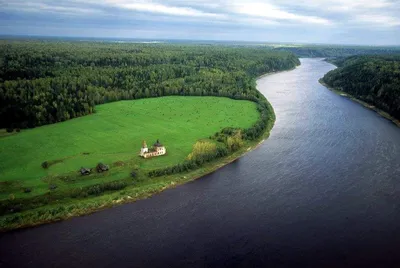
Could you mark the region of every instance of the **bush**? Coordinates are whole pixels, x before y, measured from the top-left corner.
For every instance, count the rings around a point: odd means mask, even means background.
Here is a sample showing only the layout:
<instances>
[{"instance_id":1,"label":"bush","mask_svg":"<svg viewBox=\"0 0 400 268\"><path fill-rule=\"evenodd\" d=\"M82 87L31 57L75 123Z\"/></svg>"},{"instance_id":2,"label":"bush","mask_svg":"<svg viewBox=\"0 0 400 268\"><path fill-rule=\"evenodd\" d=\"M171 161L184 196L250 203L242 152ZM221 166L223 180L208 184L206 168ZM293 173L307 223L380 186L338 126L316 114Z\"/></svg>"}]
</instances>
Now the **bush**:
<instances>
[{"instance_id":1,"label":"bush","mask_svg":"<svg viewBox=\"0 0 400 268\"><path fill-rule=\"evenodd\" d=\"M8 128L6 129L7 133L11 133L15 130L12 128Z\"/></svg>"},{"instance_id":2,"label":"bush","mask_svg":"<svg viewBox=\"0 0 400 268\"><path fill-rule=\"evenodd\" d=\"M26 193L30 193L32 191L31 188L24 188L23 192Z\"/></svg>"},{"instance_id":3,"label":"bush","mask_svg":"<svg viewBox=\"0 0 400 268\"><path fill-rule=\"evenodd\" d=\"M53 184L52 183L49 187L50 190L55 190L57 187L57 185Z\"/></svg>"},{"instance_id":4,"label":"bush","mask_svg":"<svg viewBox=\"0 0 400 268\"><path fill-rule=\"evenodd\" d=\"M188 172L186 171L192 170L204 163L204 161L198 160L185 160L183 163L173 166L160 169L153 170L148 173L149 177L158 177L166 175L170 175L183 172Z\"/></svg>"},{"instance_id":5,"label":"bush","mask_svg":"<svg viewBox=\"0 0 400 268\"><path fill-rule=\"evenodd\" d=\"M199 141L194 144L193 149L192 151L187 158L189 160L195 161L201 163L205 161L208 161L215 158L217 149L216 148L216 144L212 142L208 141Z\"/></svg>"},{"instance_id":6,"label":"bush","mask_svg":"<svg viewBox=\"0 0 400 268\"><path fill-rule=\"evenodd\" d=\"M73 189L70 194L71 199L72 198L76 198L80 197L81 191L82 190L77 189Z\"/></svg>"},{"instance_id":7,"label":"bush","mask_svg":"<svg viewBox=\"0 0 400 268\"><path fill-rule=\"evenodd\" d=\"M239 148L243 146L244 142L243 143L241 131L238 131L237 133L232 136L228 137L227 140L227 146L229 150L233 152L238 150Z\"/></svg>"},{"instance_id":8,"label":"bush","mask_svg":"<svg viewBox=\"0 0 400 268\"><path fill-rule=\"evenodd\" d=\"M98 195L106 191L113 191L123 189L127 186L127 183L123 181L113 181L115 182L110 182L91 186L87 189L87 193L90 195Z\"/></svg>"},{"instance_id":9,"label":"bush","mask_svg":"<svg viewBox=\"0 0 400 268\"><path fill-rule=\"evenodd\" d=\"M20 128L16 128L16 132L20 133L18 132L20 132Z\"/></svg>"},{"instance_id":10,"label":"bush","mask_svg":"<svg viewBox=\"0 0 400 268\"><path fill-rule=\"evenodd\" d=\"M217 147L217 157L223 157L228 155L228 153L229 153L227 148L225 147Z\"/></svg>"},{"instance_id":11,"label":"bush","mask_svg":"<svg viewBox=\"0 0 400 268\"><path fill-rule=\"evenodd\" d=\"M94 185L90 187L87 191L88 194L91 195L98 195L103 192L100 186L101 185Z\"/></svg>"},{"instance_id":12,"label":"bush","mask_svg":"<svg viewBox=\"0 0 400 268\"><path fill-rule=\"evenodd\" d=\"M47 169L49 167L49 163L46 161L41 164L42 168Z\"/></svg>"},{"instance_id":13,"label":"bush","mask_svg":"<svg viewBox=\"0 0 400 268\"><path fill-rule=\"evenodd\" d=\"M114 182L110 182L99 184L93 185L80 189L76 189L71 192L70 196L73 198L84 198L90 195L99 195L106 191L114 191L123 189L128 186L128 183L124 181L112 181Z\"/></svg>"}]
</instances>

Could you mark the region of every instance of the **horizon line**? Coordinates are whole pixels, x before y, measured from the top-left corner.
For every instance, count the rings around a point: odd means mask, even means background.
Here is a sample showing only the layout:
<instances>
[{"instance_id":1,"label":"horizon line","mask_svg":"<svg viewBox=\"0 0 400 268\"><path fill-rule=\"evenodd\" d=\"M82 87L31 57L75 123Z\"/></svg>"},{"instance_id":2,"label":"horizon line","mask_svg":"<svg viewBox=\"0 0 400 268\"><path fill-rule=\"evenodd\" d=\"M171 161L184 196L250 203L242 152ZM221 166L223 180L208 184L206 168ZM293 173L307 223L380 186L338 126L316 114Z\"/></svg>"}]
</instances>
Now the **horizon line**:
<instances>
[{"instance_id":1,"label":"horizon line","mask_svg":"<svg viewBox=\"0 0 400 268\"><path fill-rule=\"evenodd\" d=\"M16 38L20 38L35 39L33 38L47 39L45 38L52 39L56 38L59 39L75 39L82 38L80 39L111 40L115 41L122 40L131 40L158 41L180 41L203 42L208 42L231 43L236 42L252 44L265 45L281 44L290 45L314 45L319 46L323 45L338 46L347 46L380 47L399 47L400 49L400 44L372 45L374 44L362 44L340 43L332 43L294 42L272 41L254 41L238 40L204 39L196 39L174 38L159 38L161 39L153 38L129 37L105 37L75 36L68 36L46 35L25 34L21 35L17 34L13 35L7 34L0 34L0 39L7 39L2 37ZM91 40L75 40L82 42Z\"/></svg>"}]
</instances>

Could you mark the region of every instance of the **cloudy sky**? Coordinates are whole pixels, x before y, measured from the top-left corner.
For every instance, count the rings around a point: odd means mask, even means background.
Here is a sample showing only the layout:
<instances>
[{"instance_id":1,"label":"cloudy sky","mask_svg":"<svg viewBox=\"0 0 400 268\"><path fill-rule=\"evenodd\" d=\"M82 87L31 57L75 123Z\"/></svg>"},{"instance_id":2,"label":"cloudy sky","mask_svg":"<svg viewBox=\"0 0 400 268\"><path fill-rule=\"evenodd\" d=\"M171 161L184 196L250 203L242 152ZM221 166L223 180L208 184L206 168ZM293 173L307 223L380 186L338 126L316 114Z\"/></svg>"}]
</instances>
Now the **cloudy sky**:
<instances>
[{"instance_id":1,"label":"cloudy sky","mask_svg":"<svg viewBox=\"0 0 400 268\"><path fill-rule=\"evenodd\" d=\"M57 36L135 38L158 39L232 40L238 40L264 42L325 43L382 45L400 45L400 0L257 0L119 0L0 0L0 35L34 35Z\"/></svg>"}]
</instances>

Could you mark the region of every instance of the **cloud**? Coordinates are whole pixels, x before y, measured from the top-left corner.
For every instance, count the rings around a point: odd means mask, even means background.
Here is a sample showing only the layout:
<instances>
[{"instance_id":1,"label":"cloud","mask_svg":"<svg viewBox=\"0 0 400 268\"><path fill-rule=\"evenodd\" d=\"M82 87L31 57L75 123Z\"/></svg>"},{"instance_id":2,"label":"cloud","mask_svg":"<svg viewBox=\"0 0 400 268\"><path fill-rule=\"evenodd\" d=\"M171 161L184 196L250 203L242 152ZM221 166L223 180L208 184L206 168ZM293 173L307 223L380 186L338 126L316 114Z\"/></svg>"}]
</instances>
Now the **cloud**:
<instances>
[{"instance_id":1,"label":"cloud","mask_svg":"<svg viewBox=\"0 0 400 268\"><path fill-rule=\"evenodd\" d=\"M146 14L157 21L157 15L167 16L185 19L188 18L192 19L203 20L208 23L211 21L253 25L258 22L262 25L307 25L330 26L347 23L347 27L378 23L380 27L398 27L400 8L400 3L389 0L312 0L246 0L194 0L190 1L176 0L87 0L60 0L56 2L48 0L15 0L11 1L1 0L2 5L1 9L11 9L16 11L39 12L44 13L48 12L73 15L102 13L112 16L115 9L120 9L119 15L124 11L127 16L131 12Z\"/></svg>"},{"instance_id":2,"label":"cloud","mask_svg":"<svg viewBox=\"0 0 400 268\"><path fill-rule=\"evenodd\" d=\"M300 15L290 12L284 10L275 5L269 3L257 2L244 2L233 1L233 3L231 6L232 11L239 14L243 14L248 16L266 18L272 20L283 21L287 21L301 23L321 24L328 25L333 24L330 20L315 16Z\"/></svg>"},{"instance_id":3,"label":"cloud","mask_svg":"<svg viewBox=\"0 0 400 268\"><path fill-rule=\"evenodd\" d=\"M326 9L339 9L346 10L360 8L372 9L390 7L394 5L394 1L384 0L373 0L375 1L367 0L354 0L350 1L346 0L299 0L295 1L287 0L274 1L274 2L292 5L296 5L322 8L323 7Z\"/></svg>"},{"instance_id":4,"label":"cloud","mask_svg":"<svg viewBox=\"0 0 400 268\"><path fill-rule=\"evenodd\" d=\"M199 17L219 18L223 18L226 16L223 14L211 13L202 11L191 7L187 7L171 6L152 2L142 1L106 1L103 3L113 6L125 9L141 12L157 13L175 16L185 16L192 17L190 16Z\"/></svg>"},{"instance_id":5,"label":"cloud","mask_svg":"<svg viewBox=\"0 0 400 268\"><path fill-rule=\"evenodd\" d=\"M242 30L242 36L252 36L258 31L261 36L269 36L287 41L291 39L311 40L323 42L329 38L340 41L340 38L353 38L357 41L357 35L370 36L369 40L375 41L374 36L382 36L393 42L400 43L400 0L56 0L0 0L0 23L4 24L3 29L10 31L15 23L19 23L22 32L24 22L27 30L33 24L38 24L59 27L68 27L83 28L88 25L98 25L99 29L109 29L114 27L116 33L120 32L126 34L130 31L141 35L139 29L146 28L149 34L161 29L164 35L173 34L179 31L197 36L197 30L207 32L207 36L220 36L226 32L233 36L229 39L241 38L232 32Z\"/></svg>"},{"instance_id":6,"label":"cloud","mask_svg":"<svg viewBox=\"0 0 400 268\"><path fill-rule=\"evenodd\" d=\"M221 0L211 1L207 0L203 1L181 1L177 0L163 1L165 4L152 1L140 0L142 1L132 1L118 0L114 1L106 0L96 2L126 9L142 12L155 13L177 16L189 16L211 18L219 20L228 20L232 22L252 22L259 21L269 25L290 22L314 24L321 24L328 25L332 23L327 19L316 16L301 15L289 12L281 9L277 6L269 3L246 1L238 1L234 0L230 1ZM204 9L213 10L212 12L208 11L204 11Z\"/></svg>"},{"instance_id":7,"label":"cloud","mask_svg":"<svg viewBox=\"0 0 400 268\"><path fill-rule=\"evenodd\" d=\"M361 15L356 15L354 18L354 22L362 25L366 24L370 26L379 27L393 27L400 26L400 19L395 17L382 15L378 14L370 14L366 15L360 14Z\"/></svg>"},{"instance_id":8,"label":"cloud","mask_svg":"<svg viewBox=\"0 0 400 268\"><path fill-rule=\"evenodd\" d=\"M88 15L98 13L102 13L102 11L98 9L78 6L72 5L66 5L62 2L57 5L55 4L51 4L51 2L47 3L47 1L32 1L14 0L11 2L1 1L3 8L0 9L17 11L22 12L20 11L31 12L40 12L44 13L49 12L54 13L76 15L84 15L84 14Z\"/></svg>"},{"instance_id":9,"label":"cloud","mask_svg":"<svg viewBox=\"0 0 400 268\"><path fill-rule=\"evenodd\" d=\"M400 2L388 0L307 0L298 0L294 3L290 0L280 0L280 5L292 8L296 8L314 12L318 12L338 24L344 24L348 27L354 26L358 28L363 25L366 27L393 27L398 26L400 10Z\"/></svg>"}]
</instances>

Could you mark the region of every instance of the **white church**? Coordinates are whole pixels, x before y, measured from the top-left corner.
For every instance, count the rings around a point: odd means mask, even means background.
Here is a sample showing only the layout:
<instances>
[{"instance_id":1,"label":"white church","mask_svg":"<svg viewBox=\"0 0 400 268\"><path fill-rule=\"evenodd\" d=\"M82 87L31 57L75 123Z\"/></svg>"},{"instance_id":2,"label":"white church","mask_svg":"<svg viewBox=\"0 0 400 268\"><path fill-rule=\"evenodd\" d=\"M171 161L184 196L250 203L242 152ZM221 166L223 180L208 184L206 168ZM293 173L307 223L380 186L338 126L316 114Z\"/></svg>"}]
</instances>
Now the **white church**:
<instances>
[{"instance_id":1,"label":"white church","mask_svg":"<svg viewBox=\"0 0 400 268\"><path fill-rule=\"evenodd\" d=\"M146 141L143 141L141 150L139 155L144 158L149 158L164 155L166 154L166 148L157 140L152 149L148 150L150 149L147 147Z\"/></svg>"}]
</instances>

